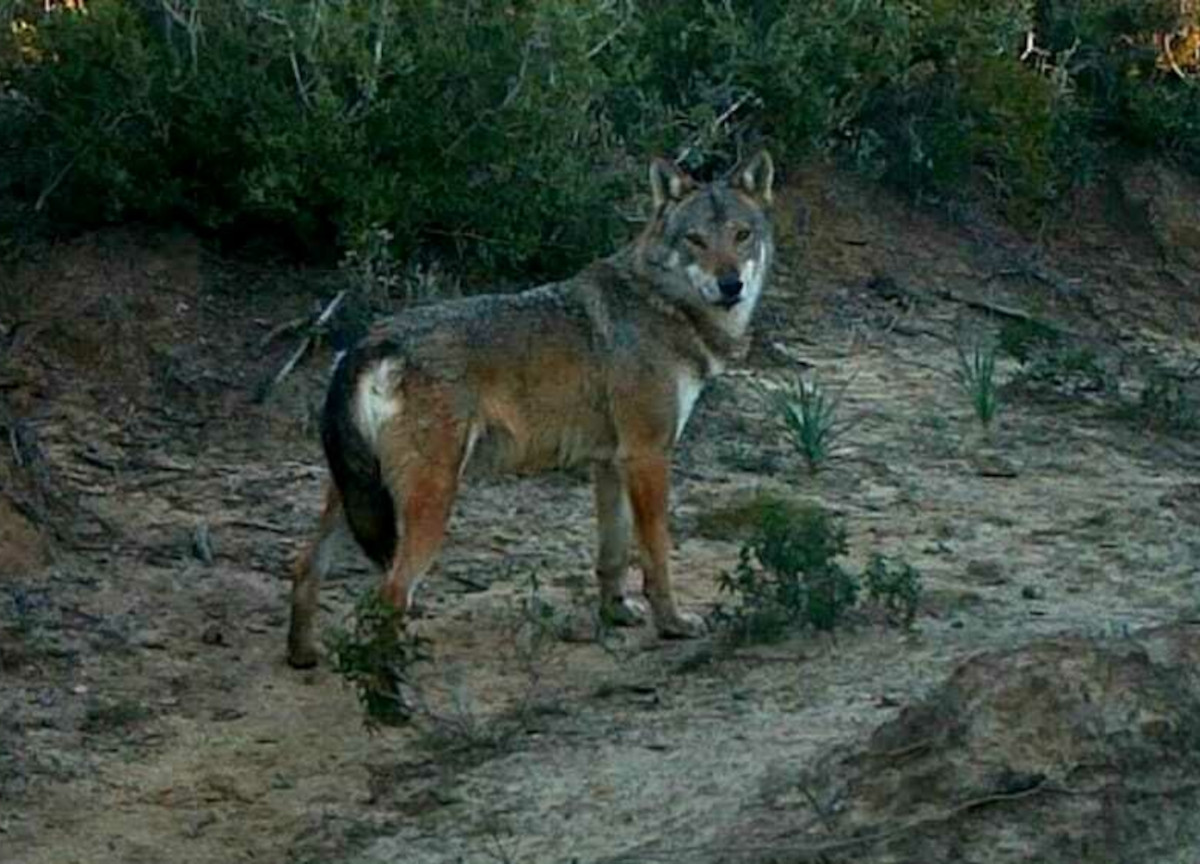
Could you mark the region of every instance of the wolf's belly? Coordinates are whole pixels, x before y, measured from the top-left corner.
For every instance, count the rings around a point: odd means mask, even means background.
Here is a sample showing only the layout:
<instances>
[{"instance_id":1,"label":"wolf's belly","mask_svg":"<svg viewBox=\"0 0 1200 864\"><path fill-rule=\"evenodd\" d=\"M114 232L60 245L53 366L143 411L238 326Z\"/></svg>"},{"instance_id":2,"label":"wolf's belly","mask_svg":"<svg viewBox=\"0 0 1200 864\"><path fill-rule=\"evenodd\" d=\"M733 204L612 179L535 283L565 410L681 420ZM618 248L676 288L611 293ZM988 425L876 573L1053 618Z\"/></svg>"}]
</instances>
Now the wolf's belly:
<instances>
[{"instance_id":1,"label":"wolf's belly","mask_svg":"<svg viewBox=\"0 0 1200 864\"><path fill-rule=\"evenodd\" d=\"M616 450L616 437L609 419L599 411L575 409L518 418L484 418L477 427L467 464L470 472L507 473L534 473L575 466L598 460L612 458Z\"/></svg>"}]
</instances>

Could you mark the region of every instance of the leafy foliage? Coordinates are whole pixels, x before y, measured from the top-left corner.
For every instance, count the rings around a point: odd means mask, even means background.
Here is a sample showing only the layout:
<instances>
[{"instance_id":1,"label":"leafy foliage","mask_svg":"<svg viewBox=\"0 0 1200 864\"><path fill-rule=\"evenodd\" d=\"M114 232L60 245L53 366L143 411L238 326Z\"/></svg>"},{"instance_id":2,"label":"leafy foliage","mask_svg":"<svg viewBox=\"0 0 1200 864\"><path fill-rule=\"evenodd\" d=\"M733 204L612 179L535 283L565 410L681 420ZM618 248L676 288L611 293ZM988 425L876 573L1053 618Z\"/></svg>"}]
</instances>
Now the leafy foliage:
<instances>
[{"instance_id":1,"label":"leafy foliage","mask_svg":"<svg viewBox=\"0 0 1200 864\"><path fill-rule=\"evenodd\" d=\"M846 529L841 521L817 505L807 505L761 491L746 503L725 511L735 534L750 531L742 545L736 570L721 575L718 587L734 601L717 607L713 616L716 626L732 644L777 641L802 628L830 631L842 623L856 605L865 584L868 599L890 619L910 627L918 609L923 590L921 573L905 561L874 555L861 576L845 569L838 560L848 552Z\"/></svg>"},{"instance_id":2,"label":"leafy foliage","mask_svg":"<svg viewBox=\"0 0 1200 864\"><path fill-rule=\"evenodd\" d=\"M741 549L736 571L721 575L720 589L738 598L735 606L717 608L716 620L735 642L776 641L798 626L811 626L820 630L831 630L857 601L860 585L858 578L843 569L836 559L847 552L845 527L819 507L795 507L779 500L764 507L753 536Z\"/></svg>"},{"instance_id":3,"label":"leafy foliage","mask_svg":"<svg viewBox=\"0 0 1200 864\"><path fill-rule=\"evenodd\" d=\"M1012 383L1031 393L1065 392L1072 394L1083 392L1113 393L1117 388L1117 381L1095 348L1063 333L1052 326L1037 320L1022 321L1010 320L1001 327L996 350L1017 360L1022 368Z\"/></svg>"},{"instance_id":4,"label":"leafy foliage","mask_svg":"<svg viewBox=\"0 0 1200 864\"><path fill-rule=\"evenodd\" d=\"M1153 369L1139 395L1136 405L1127 407L1126 413L1133 419L1154 430L1182 437L1192 436L1200 430L1200 406L1187 380L1161 369Z\"/></svg>"},{"instance_id":5,"label":"leafy foliage","mask_svg":"<svg viewBox=\"0 0 1200 864\"><path fill-rule=\"evenodd\" d=\"M790 386L778 392L775 398L777 408L786 428L789 440L804 459L810 473L815 474L830 455L834 442L849 427L836 416L845 390L844 386L833 395L816 380L798 380Z\"/></svg>"},{"instance_id":6,"label":"leafy foliage","mask_svg":"<svg viewBox=\"0 0 1200 864\"><path fill-rule=\"evenodd\" d=\"M766 139L787 163L816 149L830 150L922 199L951 200L984 184L1018 224L1036 224L1073 185L1088 180L1111 145L1164 152L1200 171L1200 84L1164 47L1186 51L1198 22L1174 0L712 0L702 3L634 3L627 0L524 0L520 3L360 0L92 0L81 3L8 0L0 12L0 194L23 202L14 226L38 212L65 228L119 221L183 222L233 243L266 241L331 261L368 246L385 230L397 261L450 259L488 273L538 278L567 272L622 238L647 155L662 151L705 174Z\"/></svg>"},{"instance_id":7,"label":"leafy foliage","mask_svg":"<svg viewBox=\"0 0 1200 864\"><path fill-rule=\"evenodd\" d=\"M898 621L905 627L911 626L918 610L923 591L922 577L919 571L906 561L900 560L893 562L880 554L872 557L863 574L869 600L883 610L890 618Z\"/></svg>"},{"instance_id":8,"label":"leafy foliage","mask_svg":"<svg viewBox=\"0 0 1200 864\"><path fill-rule=\"evenodd\" d=\"M357 603L353 613L351 627L332 629L326 641L333 668L354 690L364 710L364 722L369 731L382 725L393 726L403 725L411 719L413 706L404 689L409 682L409 667L422 658L420 642L406 635L401 617L376 591L368 591Z\"/></svg>"}]
</instances>

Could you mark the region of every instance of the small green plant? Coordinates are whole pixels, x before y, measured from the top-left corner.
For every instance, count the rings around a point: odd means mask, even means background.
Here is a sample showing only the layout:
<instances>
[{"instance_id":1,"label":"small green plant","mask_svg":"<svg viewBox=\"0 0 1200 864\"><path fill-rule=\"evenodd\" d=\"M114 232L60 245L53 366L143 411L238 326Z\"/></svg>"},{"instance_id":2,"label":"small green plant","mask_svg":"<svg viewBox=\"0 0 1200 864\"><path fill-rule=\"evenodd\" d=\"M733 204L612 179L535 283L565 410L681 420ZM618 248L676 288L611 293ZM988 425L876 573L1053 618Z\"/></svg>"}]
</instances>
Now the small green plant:
<instances>
[{"instance_id":1,"label":"small green plant","mask_svg":"<svg viewBox=\"0 0 1200 864\"><path fill-rule=\"evenodd\" d=\"M1109 394L1116 389L1116 380L1095 348L1065 334L1051 325L1037 320L1009 320L999 329L998 350L1017 361L1022 368L1013 382L1034 391L1098 392Z\"/></svg>"},{"instance_id":2,"label":"small green plant","mask_svg":"<svg viewBox=\"0 0 1200 864\"><path fill-rule=\"evenodd\" d=\"M1022 378L1028 383L1032 383L1071 393L1092 392L1111 395L1117 388L1117 381L1095 349L1089 345L1063 344L1036 355L1022 371Z\"/></svg>"},{"instance_id":3,"label":"small green plant","mask_svg":"<svg viewBox=\"0 0 1200 864\"><path fill-rule=\"evenodd\" d=\"M905 627L911 626L917 612L923 591L922 577L919 571L903 559L893 561L877 553L872 557L863 574L868 600L882 610L890 620L897 621Z\"/></svg>"},{"instance_id":4,"label":"small green plant","mask_svg":"<svg viewBox=\"0 0 1200 864\"><path fill-rule=\"evenodd\" d=\"M1014 359L1023 366L1031 362L1036 356L1061 343L1061 334L1056 328L1039 320L1010 318L1005 320L1000 329L996 346L1000 352Z\"/></svg>"},{"instance_id":5,"label":"small green plant","mask_svg":"<svg viewBox=\"0 0 1200 864\"><path fill-rule=\"evenodd\" d=\"M1200 407L1187 389L1185 381L1162 370L1154 370L1150 375L1135 405L1128 412L1147 427L1175 435L1188 435L1200 430Z\"/></svg>"},{"instance_id":6,"label":"small green plant","mask_svg":"<svg viewBox=\"0 0 1200 864\"><path fill-rule=\"evenodd\" d=\"M838 412L845 390L845 386L832 394L815 379L800 379L778 392L773 398L787 430L789 441L803 458L810 473L815 474L830 456L835 441L849 428L849 424L838 419Z\"/></svg>"},{"instance_id":7,"label":"small green plant","mask_svg":"<svg viewBox=\"0 0 1200 864\"><path fill-rule=\"evenodd\" d=\"M406 635L400 614L382 599L378 592L371 590L364 594L355 607L350 628L334 628L326 638L328 652L333 662L333 669L353 687L364 710L364 723L371 732L381 726L400 726L411 719L413 707L402 688L410 683L409 669L413 663L424 658L419 637Z\"/></svg>"},{"instance_id":8,"label":"small green plant","mask_svg":"<svg viewBox=\"0 0 1200 864\"><path fill-rule=\"evenodd\" d=\"M961 339L957 346L957 366L955 370L956 381L971 403L974 412L981 425L986 429L990 428L999 407L995 372L996 348L979 340L965 341Z\"/></svg>"},{"instance_id":9,"label":"small green plant","mask_svg":"<svg viewBox=\"0 0 1200 864\"><path fill-rule=\"evenodd\" d=\"M793 629L809 626L819 630L832 630L857 601L860 581L835 560L847 551L845 527L817 505L799 508L779 502L765 505L753 537L742 546L736 571L721 576L720 591L733 595L737 602L731 607L719 606L713 617L734 643L777 641Z\"/></svg>"},{"instance_id":10,"label":"small green plant","mask_svg":"<svg viewBox=\"0 0 1200 864\"><path fill-rule=\"evenodd\" d=\"M521 598L512 635L513 641L517 648L518 659L531 677L531 690L535 687L541 676L541 666L560 642L568 626L563 616L544 596L541 589L541 582L536 571L530 571L528 578L528 588L525 596Z\"/></svg>"},{"instance_id":11,"label":"small green plant","mask_svg":"<svg viewBox=\"0 0 1200 864\"><path fill-rule=\"evenodd\" d=\"M141 701L123 697L114 702L105 703L97 702L89 705L80 727L81 731L90 734L125 731L132 727L142 724L153 717L153 712Z\"/></svg>"}]
</instances>

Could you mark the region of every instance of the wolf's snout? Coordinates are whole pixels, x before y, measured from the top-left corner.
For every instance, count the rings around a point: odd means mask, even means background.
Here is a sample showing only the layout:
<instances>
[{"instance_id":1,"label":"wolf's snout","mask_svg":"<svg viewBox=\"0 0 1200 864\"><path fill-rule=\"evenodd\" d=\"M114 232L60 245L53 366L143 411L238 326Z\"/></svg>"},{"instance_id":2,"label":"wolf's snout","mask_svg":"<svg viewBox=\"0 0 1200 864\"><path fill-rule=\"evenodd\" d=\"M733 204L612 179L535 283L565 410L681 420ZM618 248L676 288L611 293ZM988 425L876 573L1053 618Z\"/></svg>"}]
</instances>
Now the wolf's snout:
<instances>
[{"instance_id":1,"label":"wolf's snout","mask_svg":"<svg viewBox=\"0 0 1200 864\"><path fill-rule=\"evenodd\" d=\"M721 277L718 281L718 285L722 298L726 300L731 300L737 298L741 292L744 285L738 275L729 275Z\"/></svg>"}]
</instances>

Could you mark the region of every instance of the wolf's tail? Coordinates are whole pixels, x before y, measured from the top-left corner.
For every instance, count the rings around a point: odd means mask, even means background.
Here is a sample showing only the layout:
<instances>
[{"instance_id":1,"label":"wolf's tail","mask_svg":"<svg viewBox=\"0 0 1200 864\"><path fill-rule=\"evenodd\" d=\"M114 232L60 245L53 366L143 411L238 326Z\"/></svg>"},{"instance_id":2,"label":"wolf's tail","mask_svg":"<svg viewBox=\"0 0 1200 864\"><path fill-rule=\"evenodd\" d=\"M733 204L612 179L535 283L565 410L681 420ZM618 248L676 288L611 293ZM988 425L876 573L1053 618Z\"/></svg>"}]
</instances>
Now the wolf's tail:
<instances>
[{"instance_id":1,"label":"wolf's tail","mask_svg":"<svg viewBox=\"0 0 1200 864\"><path fill-rule=\"evenodd\" d=\"M393 558L397 542L395 507L392 497L382 479L380 463L377 454L354 420L354 403L356 384L363 361L362 356L352 353L342 359L335 368L324 406L321 424L321 436L325 453L334 481L340 492L347 521L353 535L369 558L382 568L386 568Z\"/></svg>"}]
</instances>

